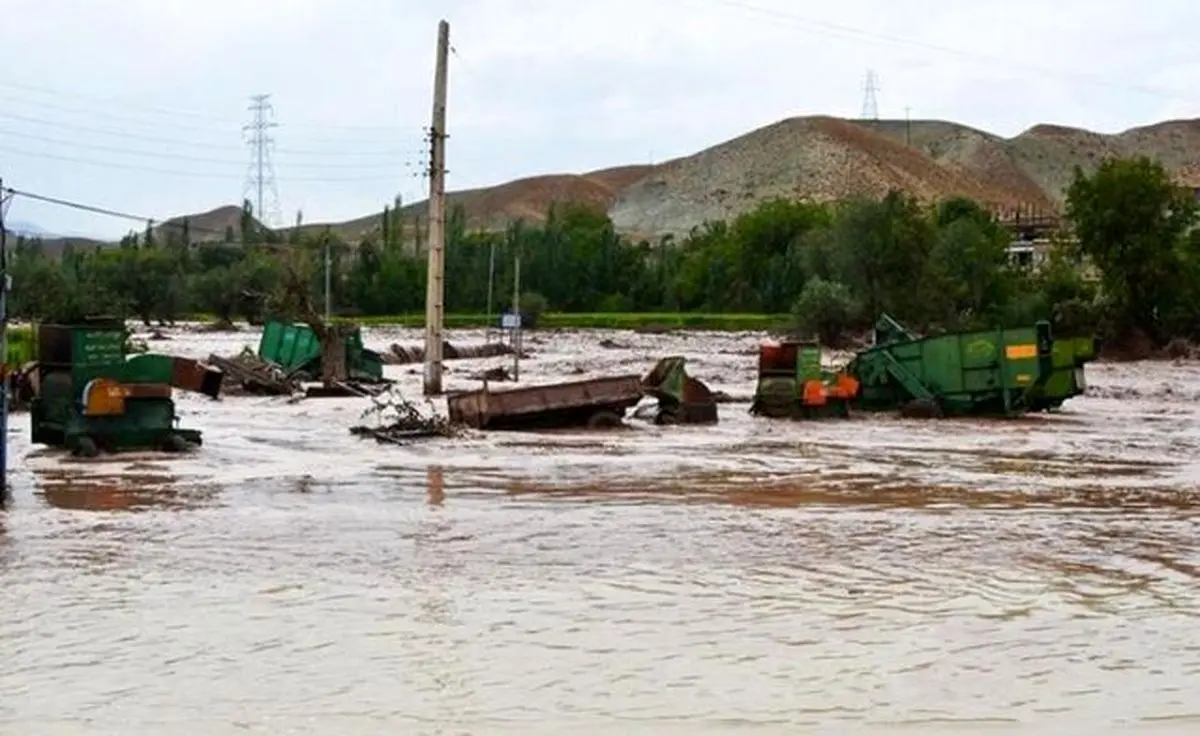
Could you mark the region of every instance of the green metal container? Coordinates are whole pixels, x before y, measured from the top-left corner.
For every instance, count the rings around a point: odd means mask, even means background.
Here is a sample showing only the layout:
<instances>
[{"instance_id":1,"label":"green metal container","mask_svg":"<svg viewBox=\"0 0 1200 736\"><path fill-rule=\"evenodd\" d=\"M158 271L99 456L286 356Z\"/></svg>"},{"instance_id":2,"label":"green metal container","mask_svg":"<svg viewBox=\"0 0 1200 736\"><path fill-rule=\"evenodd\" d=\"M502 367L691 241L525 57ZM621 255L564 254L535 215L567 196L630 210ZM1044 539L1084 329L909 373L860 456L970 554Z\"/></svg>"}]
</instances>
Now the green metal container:
<instances>
[{"instance_id":1,"label":"green metal container","mask_svg":"<svg viewBox=\"0 0 1200 736\"><path fill-rule=\"evenodd\" d=\"M944 415L1010 415L1032 410L1053 372L1053 342L1049 323L1043 321L1030 328L998 329L915 338L885 314L875 332L884 341L858 353L846 370L861 383L858 405L865 410L912 410Z\"/></svg>"},{"instance_id":2,"label":"green metal container","mask_svg":"<svg viewBox=\"0 0 1200 736\"><path fill-rule=\"evenodd\" d=\"M78 454L93 455L99 450L160 449L175 450L202 443L199 431L178 428L174 402L170 397L173 357L140 354L127 362L125 351L126 328L121 320L100 319L79 325L41 325L37 328L38 392L30 406L33 443L67 448ZM85 414L84 398L90 386L98 385L97 381L119 388L135 386L140 390L124 399L121 411L105 415Z\"/></svg>"},{"instance_id":3,"label":"green metal container","mask_svg":"<svg viewBox=\"0 0 1200 736\"><path fill-rule=\"evenodd\" d=\"M322 348L316 334L308 324L271 321L264 326L258 351L259 357L282 368L288 374L314 380L321 375ZM383 359L379 354L364 347L360 328L355 327L346 337L345 344L347 369L351 379L366 382L376 382L383 380Z\"/></svg>"}]
</instances>

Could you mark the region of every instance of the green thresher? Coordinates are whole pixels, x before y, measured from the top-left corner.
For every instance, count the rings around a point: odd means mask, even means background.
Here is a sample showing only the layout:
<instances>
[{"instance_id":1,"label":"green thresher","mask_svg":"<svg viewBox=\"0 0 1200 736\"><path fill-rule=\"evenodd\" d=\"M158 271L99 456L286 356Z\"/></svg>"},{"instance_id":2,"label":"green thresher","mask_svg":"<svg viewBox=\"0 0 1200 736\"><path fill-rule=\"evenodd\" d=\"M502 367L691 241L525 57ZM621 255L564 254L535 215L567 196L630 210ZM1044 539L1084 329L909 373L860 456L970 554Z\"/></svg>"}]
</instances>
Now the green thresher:
<instances>
[{"instance_id":1,"label":"green thresher","mask_svg":"<svg viewBox=\"0 0 1200 736\"><path fill-rule=\"evenodd\" d=\"M39 325L37 329L36 395L30 405L33 443L68 448L75 454L93 456L100 450L113 451L140 449L182 450L201 444L200 431L178 428L171 387L175 386L217 398L223 373L192 360L157 354L126 355L124 323L120 320L96 319L81 325Z\"/></svg>"},{"instance_id":2,"label":"green thresher","mask_svg":"<svg viewBox=\"0 0 1200 736\"><path fill-rule=\"evenodd\" d=\"M1053 341L1049 322L1041 321L1031 328L998 329L920 337L914 335L886 314L876 324L875 345L858 353L847 369L862 385L857 403L865 410L901 410L905 412L940 415L1010 415L1056 407L1069 398L1082 392L1082 363L1094 357L1095 343L1079 339Z\"/></svg>"}]
</instances>

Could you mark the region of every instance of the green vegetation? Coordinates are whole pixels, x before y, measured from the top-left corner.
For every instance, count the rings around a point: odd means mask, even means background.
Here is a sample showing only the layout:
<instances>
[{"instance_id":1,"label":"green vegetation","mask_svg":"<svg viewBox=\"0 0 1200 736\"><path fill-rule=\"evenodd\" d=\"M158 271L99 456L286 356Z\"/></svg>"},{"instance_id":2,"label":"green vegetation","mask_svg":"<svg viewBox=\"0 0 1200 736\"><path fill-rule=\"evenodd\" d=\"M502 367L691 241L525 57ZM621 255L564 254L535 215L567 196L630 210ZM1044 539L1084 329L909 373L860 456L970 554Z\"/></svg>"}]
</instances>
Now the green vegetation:
<instances>
[{"instance_id":1,"label":"green vegetation","mask_svg":"<svg viewBox=\"0 0 1200 736\"><path fill-rule=\"evenodd\" d=\"M1049 317L1059 333L1099 331L1106 336L1140 335L1157 346L1173 338L1195 338L1200 321L1200 243L1192 195L1173 186L1162 167L1146 159L1110 160L1089 176L1078 171L1068 193L1068 219L1076 238L1062 237L1046 265L1035 272L1010 265L1008 246L1013 236L976 203L958 198L929 207L902 193L828 204L772 200L731 221L706 223L685 237L635 242L618 235L605 213L579 206L553 207L543 225L515 222L503 232L470 232L461 209L451 212L447 223L445 306L450 327L484 326L489 306L489 272L495 265L490 307L495 315L511 302L515 255L521 259L521 307L528 324L545 327L764 329L791 325L834 344L849 332L869 327L882 310L923 331L1027 324ZM13 258L13 315L22 318L68 320L89 313L125 314L152 324L203 311L219 320L247 319L253 322L323 302L322 253L328 247L332 265L332 303L339 318L372 323L423 324L426 268L422 223L401 221L385 208L377 233L357 243L344 243L330 234L256 230L247 205L241 232L226 231L221 242L191 243L186 225L159 241L151 232L127 237L118 248L65 251L60 260L47 257L34 241L19 241ZM1082 264L1097 266L1099 281L1084 278Z\"/></svg>"}]
</instances>

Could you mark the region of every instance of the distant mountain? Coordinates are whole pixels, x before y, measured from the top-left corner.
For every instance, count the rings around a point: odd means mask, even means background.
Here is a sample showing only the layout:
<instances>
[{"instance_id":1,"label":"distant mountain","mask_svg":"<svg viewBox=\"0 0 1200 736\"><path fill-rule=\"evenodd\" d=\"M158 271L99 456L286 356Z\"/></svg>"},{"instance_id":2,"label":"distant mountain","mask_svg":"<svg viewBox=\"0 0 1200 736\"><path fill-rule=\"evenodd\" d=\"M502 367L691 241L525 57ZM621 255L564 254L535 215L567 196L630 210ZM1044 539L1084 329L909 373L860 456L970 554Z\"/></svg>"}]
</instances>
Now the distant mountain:
<instances>
[{"instance_id":1,"label":"distant mountain","mask_svg":"<svg viewBox=\"0 0 1200 736\"><path fill-rule=\"evenodd\" d=\"M1065 189L1077 165L1090 172L1107 156L1147 155L1160 161L1180 182L1200 189L1200 120L1171 120L1110 135L1042 123L1010 139L945 120L856 120L813 116L785 119L690 155L650 166L632 165L582 173L542 174L492 186L446 193L449 206L462 205L470 228L498 230L514 219L541 222L551 202L576 202L607 210L618 232L653 239L666 234L683 235L706 220L736 217L767 198L782 197L822 201L858 195L878 196L895 187L929 201L957 195L974 198L1002 212L1061 213ZM160 240L188 220L190 241L221 240L228 229L240 232L241 208L229 204L206 212L172 218L157 227ZM380 211L347 221L303 224L302 231L329 230L352 241L381 232ZM405 204L400 213L408 239L427 217L427 201ZM35 224L12 222L9 231L42 234L48 250L62 245Z\"/></svg>"},{"instance_id":2,"label":"distant mountain","mask_svg":"<svg viewBox=\"0 0 1200 736\"><path fill-rule=\"evenodd\" d=\"M36 224L24 221L10 221L5 223L6 230L11 234L18 235L22 235L26 237L56 238L63 237Z\"/></svg>"}]
</instances>

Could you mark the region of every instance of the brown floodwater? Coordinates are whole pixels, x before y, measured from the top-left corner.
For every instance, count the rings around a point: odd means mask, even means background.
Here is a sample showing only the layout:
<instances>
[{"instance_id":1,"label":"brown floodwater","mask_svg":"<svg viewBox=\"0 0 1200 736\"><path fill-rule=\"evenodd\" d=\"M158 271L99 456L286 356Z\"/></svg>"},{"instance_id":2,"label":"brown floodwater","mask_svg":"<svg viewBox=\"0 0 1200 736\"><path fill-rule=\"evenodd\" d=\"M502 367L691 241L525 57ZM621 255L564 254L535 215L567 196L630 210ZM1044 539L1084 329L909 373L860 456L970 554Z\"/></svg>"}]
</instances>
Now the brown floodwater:
<instances>
[{"instance_id":1,"label":"brown floodwater","mask_svg":"<svg viewBox=\"0 0 1200 736\"><path fill-rule=\"evenodd\" d=\"M722 405L720 426L661 428L639 423L611 432L490 433L392 447L349 434L369 400L178 397L183 424L204 430L205 446L190 457L131 455L76 461L28 444L28 415L14 415L10 432L12 504L0 517L0 732L19 734L162 734L623 733L949 732L1096 733L1116 728L1180 734L1200 732L1200 365L1089 365L1090 394L1070 401L1060 414L1009 421L921 421L879 416L805 423L751 418L746 401ZM738 398L751 394L758 335L641 335L597 332L537 334L526 339L536 355L521 363L522 382L646 370L662 355L685 354L694 375ZM216 335L176 332L154 349L197 358L257 343L254 333ZM473 386L468 374L512 359L448 362L447 387ZM371 330L368 344L421 343L416 330ZM419 397L420 366L388 367L411 397ZM452 342L478 342L481 333L455 332Z\"/></svg>"}]
</instances>

